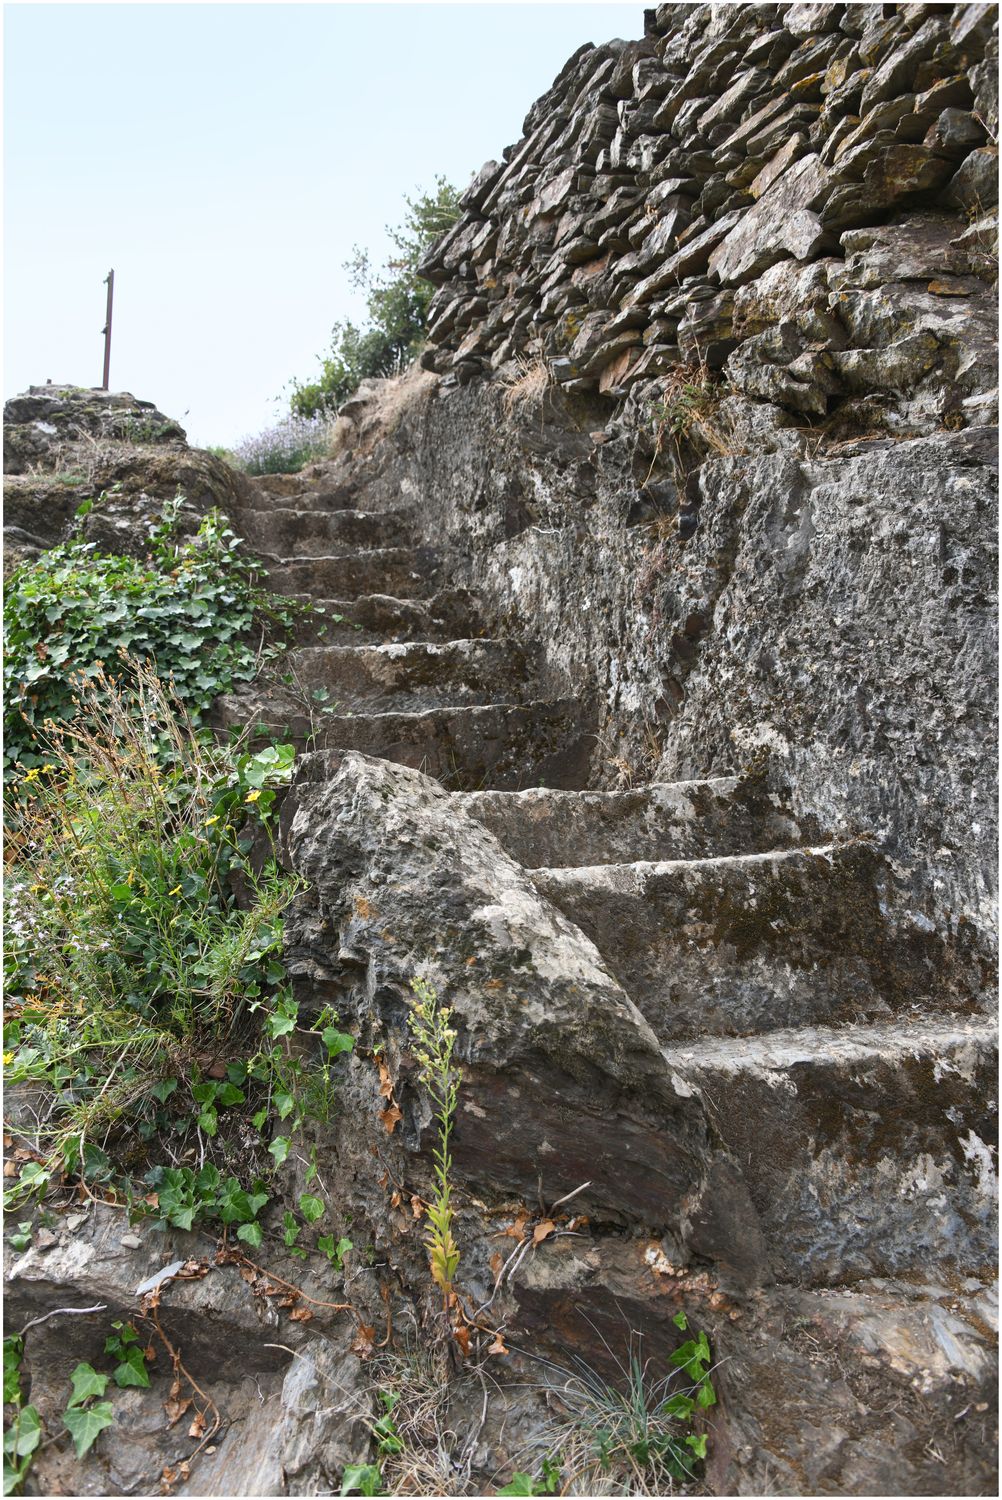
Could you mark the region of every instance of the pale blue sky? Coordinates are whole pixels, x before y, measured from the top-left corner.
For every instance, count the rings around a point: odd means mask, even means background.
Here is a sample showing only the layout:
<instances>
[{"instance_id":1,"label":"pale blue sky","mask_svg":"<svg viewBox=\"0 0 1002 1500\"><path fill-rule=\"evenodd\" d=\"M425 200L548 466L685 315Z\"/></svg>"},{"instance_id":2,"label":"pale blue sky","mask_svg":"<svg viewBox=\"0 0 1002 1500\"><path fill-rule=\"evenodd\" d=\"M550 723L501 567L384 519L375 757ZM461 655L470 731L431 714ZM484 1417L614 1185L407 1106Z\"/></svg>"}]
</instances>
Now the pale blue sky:
<instances>
[{"instance_id":1,"label":"pale blue sky","mask_svg":"<svg viewBox=\"0 0 1002 1500\"><path fill-rule=\"evenodd\" d=\"M271 423L290 377L310 377L335 319L358 310L341 265L356 242L383 258L385 225L400 219L404 196L443 173L458 185L520 135L523 116L578 45L643 34L642 4L182 4L52 5L5 4L5 395L50 378L87 385L100 383L105 275L115 266L116 292L111 385L150 400L184 422L192 442L228 444Z\"/></svg>"}]
</instances>

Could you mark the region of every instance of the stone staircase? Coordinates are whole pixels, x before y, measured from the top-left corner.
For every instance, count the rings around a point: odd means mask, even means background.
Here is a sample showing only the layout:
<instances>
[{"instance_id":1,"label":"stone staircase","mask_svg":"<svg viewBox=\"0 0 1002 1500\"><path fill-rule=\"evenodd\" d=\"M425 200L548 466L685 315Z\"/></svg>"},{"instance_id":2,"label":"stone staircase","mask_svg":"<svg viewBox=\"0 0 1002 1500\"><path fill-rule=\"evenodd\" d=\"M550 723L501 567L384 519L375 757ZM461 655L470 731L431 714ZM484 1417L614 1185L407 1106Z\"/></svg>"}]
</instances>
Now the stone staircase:
<instances>
[{"instance_id":1,"label":"stone staircase","mask_svg":"<svg viewBox=\"0 0 1002 1500\"><path fill-rule=\"evenodd\" d=\"M986 1277L992 1263L994 1211L992 1155L995 1033L970 989L955 981L944 954L917 932L890 932L881 912L881 856L867 839L833 839L800 824L754 780L723 776L615 791L589 789L598 778L588 706L569 684L561 696L546 695L540 644L485 636L471 592L450 585L446 561L422 536L413 511L364 513L306 479L255 480L255 502L237 520L249 544L266 560L271 585L318 606L273 678L223 701L220 722L291 735L303 751L297 783L326 783L351 750L427 774L447 789L457 819L472 820L490 834L548 906L562 914L649 1027L678 1100L699 1102L717 1161L710 1195L691 1205L692 1249L739 1295L765 1285L845 1298L855 1353L939 1390L986 1373ZM824 1380L837 1378L844 1347Z\"/></svg>"}]
</instances>

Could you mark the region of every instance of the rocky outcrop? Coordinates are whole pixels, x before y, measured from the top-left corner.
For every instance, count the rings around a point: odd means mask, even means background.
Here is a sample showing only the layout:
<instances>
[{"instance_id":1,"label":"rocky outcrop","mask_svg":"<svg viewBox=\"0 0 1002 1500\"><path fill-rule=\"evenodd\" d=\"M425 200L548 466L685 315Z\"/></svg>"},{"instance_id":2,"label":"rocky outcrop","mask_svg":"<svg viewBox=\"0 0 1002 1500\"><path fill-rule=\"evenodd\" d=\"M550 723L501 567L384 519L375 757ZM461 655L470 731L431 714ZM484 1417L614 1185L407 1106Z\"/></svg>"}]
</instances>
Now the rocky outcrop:
<instances>
[{"instance_id":1,"label":"rocky outcrop","mask_svg":"<svg viewBox=\"0 0 1002 1500\"><path fill-rule=\"evenodd\" d=\"M4 545L6 566L59 544L77 533L109 553L146 553L149 527L158 521L164 502L183 495L182 523L192 525L214 505L231 511L242 492L243 478L210 453L188 447L182 427L151 404L129 394L48 384L34 387L4 404ZM77 525L77 510L86 503L86 514Z\"/></svg>"},{"instance_id":2,"label":"rocky outcrop","mask_svg":"<svg viewBox=\"0 0 1002 1500\"><path fill-rule=\"evenodd\" d=\"M283 812L283 857L310 882L287 920L287 957L304 1019L332 1006L356 1043L337 1064L340 1110L310 1141L329 1197L373 1252L350 1289L368 1327L422 1329L432 1302L418 1206L429 1192L433 1130L406 1023L410 980L422 974L452 1006L464 1072L453 1150L461 1289L515 1429L547 1441L536 1357L565 1372L579 1356L610 1375L632 1328L661 1368L679 1341L676 1313L708 1332L718 1364L706 1486L718 1494L994 1494L992 1278L994 1233L993 810L983 770L994 735L994 252L995 10L987 6L659 6L640 40L580 49L527 118L524 139L475 178L459 225L430 253L425 272L440 283L425 369L365 386L342 411L340 457L304 475L256 480L238 496L237 522L279 588L319 605L280 671L218 704L220 728L254 725L295 738L304 754ZM351 1413L330 1392L363 1381L338 1330L319 1322L273 1341L261 1431L285 1433L300 1352L328 1424L276 1438L282 1493L322 1493L334 1483L320 1449L352 1453ZM480 1492L508 1476L515 1453L491 1433L463 1484ZM34 1253L13 1275L27 1314L62 1283ZM247 1482L227 1438L205 1494ZM236 1348L246 1310L229 1307Z\"/></svg>"}]
</instances>

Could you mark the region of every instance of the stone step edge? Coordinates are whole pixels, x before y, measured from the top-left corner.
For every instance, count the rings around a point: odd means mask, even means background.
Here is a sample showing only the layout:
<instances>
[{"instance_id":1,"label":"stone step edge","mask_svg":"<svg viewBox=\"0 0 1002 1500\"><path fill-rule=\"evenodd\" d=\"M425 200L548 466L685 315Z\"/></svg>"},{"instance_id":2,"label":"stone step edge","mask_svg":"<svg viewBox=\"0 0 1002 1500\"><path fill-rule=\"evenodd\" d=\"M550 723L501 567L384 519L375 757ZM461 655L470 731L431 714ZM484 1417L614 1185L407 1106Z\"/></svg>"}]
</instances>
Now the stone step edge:
<instances>
[{"instance_id":1,"label":"stone step edge","mask_svg":"<svg viewBox=\"0 0 1002 1500\"><path fill-rule=\"evenodd\" d=\"M432 549L415 547L367 548L356 548L350 547L318 555L300 556L286 556L257 550L254 555L259 559L282 566L340 561L348 559L353 560L364 558L397 558L403 555L409 555L419 559L427 558Z\"/></svg>"},{"instance_id":2,"label":"stone step edge","mask_svg":"<svg viewBox=\"0 0 1002 1500\"><path fill-rule=\"evenodd\" d=\"M381 652L390 658L426 650L433 657L457 646L494 647L520 650L529 656L534 648L505 638L484 636L480 637L458 637L443 641L430 641L412 640L401 642L363 643L356 646L324 645L290 646L276 664L280 668L282 663L293 656L298 658L312 653L348 657Z\"/></svg>"},{"instance_id":3,"label":"stone step edge","mask_svg":"<svg viewBox=\"0 0 1002 1500\"><path fill-rule=\"evenodd\" d=\"M541 867L530 871L531 878L544 880L548 884L605 886L618 895L631 894L616 882L615 876L634 877L635 894L642 896L646 879L660 875L670 875L678 872L751 867L812 857L832 860L843 851L856 847L874 848L870 841L853 838L822 845L802 845L787 849L779 849L743 854L660 861L640 861L564 867L559 866Z\"/></svg>"},{"instance_id":4,"label":"stone step edge","mask_svg":"<svg viewBox=\"0 0 1002 1500\"><path fill-rule=\"evenodd\" d=\"M618 800L625 800L660 791L685 793L690 789L718 789L726 794L735 790L739 784L740 777L721 775L675 781L654 781L623 790L588 790L574 791L563 789L527 788L520 791L466 792L453 794L465 804L473 804L480 798L514 801L545 797L554 799L586 797L590 801L612 804Z\"/></svg>"},{"instance_id":5,"label":"stone step edge","mask_svg":"<svg viewBox=\"0 0 1002 1500\"><path fill-rule=\"evenodd\" d=\"M783 1028L746 1037L711 1037L660 1048L667 1067L687 1073L735 1074L745 1072L782 1073L804 1062L825 1066L863 1062L869 1058L916 1055L939 1048L965 1044L998 1045L998 1024L992 1019L962 1023L950 1018L929 1015L906 1022L864 1026Z\"/></svg>"}]
</instances>

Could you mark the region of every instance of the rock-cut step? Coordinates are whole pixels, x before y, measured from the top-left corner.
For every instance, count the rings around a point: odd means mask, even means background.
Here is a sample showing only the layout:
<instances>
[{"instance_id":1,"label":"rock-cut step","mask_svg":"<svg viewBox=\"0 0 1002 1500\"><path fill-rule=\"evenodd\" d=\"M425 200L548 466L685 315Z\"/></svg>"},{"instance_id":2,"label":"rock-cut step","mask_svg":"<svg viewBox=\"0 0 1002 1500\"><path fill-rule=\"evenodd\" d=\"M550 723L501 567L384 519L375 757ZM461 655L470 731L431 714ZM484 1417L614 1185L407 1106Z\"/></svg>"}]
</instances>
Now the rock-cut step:
<instances>
[{"instance_id":1,"label":"rock-cut step","mask_svg":"<svg viewBox=\"0 0 1002 1500\"><path fill-rule=\"evenodd\" d=\"M355 750L421 771L453 790L473 790L482 788L515 789L529 784L572 789L586 786L595 737L593 725L584 721L579 700L554 700L520 704L497 703L486 706L433 709L417 713L364 714L328 717L319 724L316 739L297 763L297 780L314 781L332 774L325 751Z\"/></svg>"},{"instance_id":2,"label":"rock-cut step","mask_svg":"<svg viewBox=\"0 0 1002 1500\"><path fill-rule=\"evenodd\" d=\"M323 511L275 507L267 509L243 509L239 516L239 528L249 548L261 555L280 556L291 558L317 556L352 548L379 549L413 545L413 522L410 514L402 511L364 512L351 509Z\"/></svg>"},{"instance_id":3,"label":"rock-cut step","mask_svg":"<svg viewBox=\"0 0 1002 1500\"><path fill-rule=\"evenodd\" d=\"M735 777L717 777L673 783L656 783L625 791L567 793L544 789L530 789L516 793L482 792L462 797L462 810L488 827L510 855L526 868L584 866L626 863L640 859L664 861L779 849L801 841L799 825L769 798L747 792Z\"/></svg>"},{"instance_id":4,"label":"rock-cut step","mask_svg":"<svg viewBox=\"0 0 1002 1500\"><path fill-rule=\"evenodd\" d=\"M329 704L343 714L354 712L415 712L425 709L466 705L481 706L500 700L519 701L530 695L531 652L507 640L477 639L442 642L409 642L353 646L313 646L293 649L283 656L275 670L282 680L274 686L281 698L283 686L291 688L296 698ZM266 680L262 690L266 696L270 690Z\"/></svg>"},{"instance_id":5,"label":"rock-cut step","mask_svg":"<svg viewBox=\"0 0 1002 1500\"><path fill-rule=\"evenodd\" d=\"M700 1096L733 1167L709 1178L704 1201L692 1208L700 1253L766 1259L769 1277L802 1285L836 1283L950 1266L960 1275L993 1267L995 1215L993 1144L997 1139L997 1031L994 1024L925 1017L883 1027L783 1029L754 1039L701 1039L663 1052L677 1093ZM726 1226L728 1214L741 1220Z\"/></svg>"},{"instance_id":6,"label":"rock-cut step","mask_svg":"<svg viewBox=\"0 0 1002 1500\"><path fill-rule=\"evenodd\" d=\"M262 553L269 587L276 592L286 594L309 594L321 597L348 597L376 593L390 594L398 598L426 597L434 593L438 568L438 554L431 548L381 548L366 550L348 550L303 557L270 556Z\"/></svg>"},{"instance_id":7,"label":"rock-cut step","mask_svg":"<svg viewBox=\"0 0 1002 1500\"><path fill-rule=\"evenodd\" d=\"M298 646L380 644L411 640L435 641L476 638L483 631L474 596L468 589L443 589L427 599L400 599L384 594L369 594L350 599L323 599L307 594L288 596L298 603L311 605L310 610L293 621L292 638Z\"/></svg>"},{"instance_id":8,"label":"rock-cut step","mask_svg":"<svg viewBox=\"0 0 1002 1500\"><path fill-rule=\"evenodd\" d=\"M906 1007L944 1009L935 954L919 942L892 939L878 902L879 857L871 845L859 840L825 846L697 859L538 869L531 873L536 887L587 934L664 1043L700 1036L741 1036L783 1027L883 1019Z\"/></svg>"}]
</instances>

